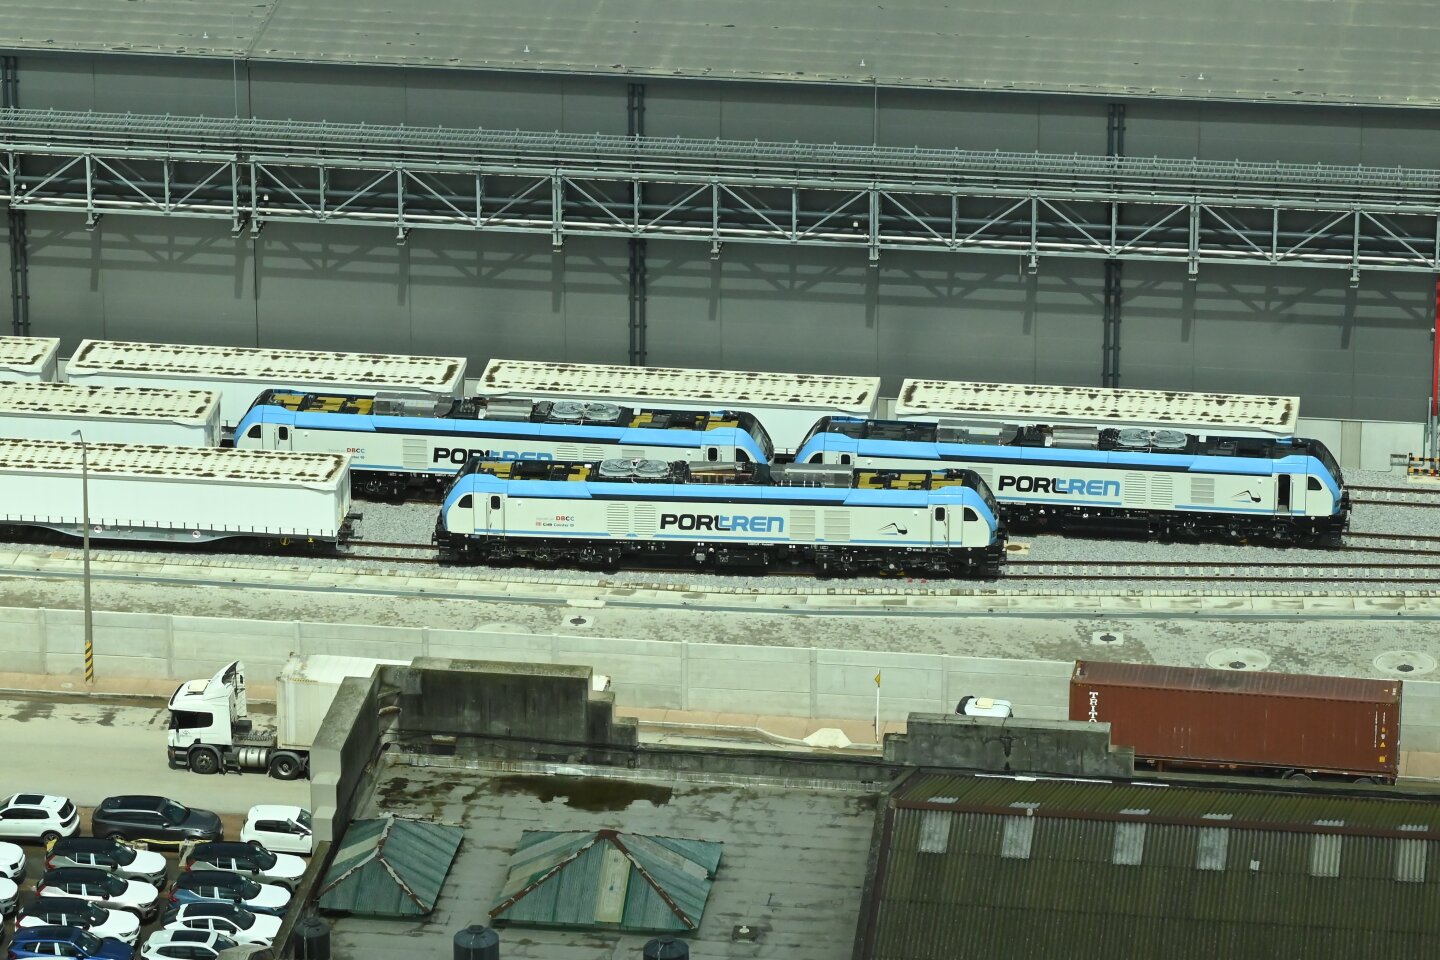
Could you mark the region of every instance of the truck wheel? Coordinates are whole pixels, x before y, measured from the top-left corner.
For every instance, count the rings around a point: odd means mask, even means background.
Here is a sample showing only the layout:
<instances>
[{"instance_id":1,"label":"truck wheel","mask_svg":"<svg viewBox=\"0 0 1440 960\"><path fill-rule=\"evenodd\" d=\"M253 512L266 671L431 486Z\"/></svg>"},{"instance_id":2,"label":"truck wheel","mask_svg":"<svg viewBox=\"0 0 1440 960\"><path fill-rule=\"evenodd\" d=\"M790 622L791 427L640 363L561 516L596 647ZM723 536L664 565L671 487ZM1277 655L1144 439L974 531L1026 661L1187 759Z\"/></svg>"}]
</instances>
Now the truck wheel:
<instances>
[{"instance_id":1,"label":"truck wheel","mask_svg":"<svg viewBox=\"0 0 1440 960\"><path fill-rule=\"evenodd\" d=\"M281 780L296 780L304 775L304 765L300 757L292 753L280 752L273 756L270 763L269 772L272 777Z\"/></svg>"},{"instance_id":2,"label":"truck wheel","mask_svg":"<svg viewBox=\"0 0 1440 960\"><path fill-rule=\"evenodd\" d=\"M188 755L188 763L191 771L204 775L211 775L218 772L220 763L218 754L213 749L202 747L192 748Z\"/></svg>"}]
</instances>

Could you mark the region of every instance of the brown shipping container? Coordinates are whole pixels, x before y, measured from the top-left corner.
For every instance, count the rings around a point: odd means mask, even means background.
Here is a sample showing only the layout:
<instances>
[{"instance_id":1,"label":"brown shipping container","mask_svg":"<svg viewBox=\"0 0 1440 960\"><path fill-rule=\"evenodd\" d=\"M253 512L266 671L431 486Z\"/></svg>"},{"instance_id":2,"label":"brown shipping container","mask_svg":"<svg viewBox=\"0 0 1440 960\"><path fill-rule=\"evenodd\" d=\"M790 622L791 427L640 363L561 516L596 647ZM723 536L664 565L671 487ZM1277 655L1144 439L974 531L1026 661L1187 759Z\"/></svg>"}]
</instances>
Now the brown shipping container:
<instances>
[{"instance_id":1,"label":"brown shipping container","mask_svg":"<svg viewBox=\"0 0 1440 960\"><path fill-rule=\"evenodd\" d=\"M1327 772L1394 779L1397 772L1397 747L1400 731L1401 682L1087 661L1076 661L1070 689L1070 720L1110 723L1112 744L1135 747L1137 757L1162 767L1255 768L1281 773L1293 771Z\"/></svg>"}]
</instances>

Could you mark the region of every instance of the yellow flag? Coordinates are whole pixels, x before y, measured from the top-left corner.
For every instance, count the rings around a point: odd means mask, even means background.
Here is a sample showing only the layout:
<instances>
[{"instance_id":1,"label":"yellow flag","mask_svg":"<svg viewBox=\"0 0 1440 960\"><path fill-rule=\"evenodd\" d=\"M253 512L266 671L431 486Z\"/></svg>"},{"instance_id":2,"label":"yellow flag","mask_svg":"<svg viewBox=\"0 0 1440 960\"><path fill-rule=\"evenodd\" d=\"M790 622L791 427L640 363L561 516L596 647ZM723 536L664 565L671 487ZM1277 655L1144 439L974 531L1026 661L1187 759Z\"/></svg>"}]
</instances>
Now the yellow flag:
<instances>
[{"instance_id":1,"label":"yellow flag","mask_svg":"<svg viewBox=\"0 0 1440 960\"><path fill-rule=\"evenodd\" d=\"M878 671L874 678L874 681L878 688L881 684L881 673Z\"/></svg>"}]
</instances>

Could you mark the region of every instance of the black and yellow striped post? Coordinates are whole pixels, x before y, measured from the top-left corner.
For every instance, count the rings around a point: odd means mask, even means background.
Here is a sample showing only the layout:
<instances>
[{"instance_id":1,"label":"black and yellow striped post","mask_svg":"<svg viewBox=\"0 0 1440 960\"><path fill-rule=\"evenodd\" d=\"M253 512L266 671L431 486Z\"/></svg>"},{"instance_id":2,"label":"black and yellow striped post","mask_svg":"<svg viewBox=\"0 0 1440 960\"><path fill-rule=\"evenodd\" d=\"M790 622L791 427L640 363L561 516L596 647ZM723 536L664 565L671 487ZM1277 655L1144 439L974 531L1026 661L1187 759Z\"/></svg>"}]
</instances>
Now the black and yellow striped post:
<instances>
[{"instance_id":1,"label":"black and yellow striped post","mask_svg":"<svg viewBox=\"0 0 1440 960\"><path fill-rule=\"evenodd\" d=\"M88 450L81 431L77 429L74 433L80 440L82 475L83 601L84 650L84 677L86 685L93 685L95 680L90 560L90 522L88 510Z\"/></svg>"}]
</instances>

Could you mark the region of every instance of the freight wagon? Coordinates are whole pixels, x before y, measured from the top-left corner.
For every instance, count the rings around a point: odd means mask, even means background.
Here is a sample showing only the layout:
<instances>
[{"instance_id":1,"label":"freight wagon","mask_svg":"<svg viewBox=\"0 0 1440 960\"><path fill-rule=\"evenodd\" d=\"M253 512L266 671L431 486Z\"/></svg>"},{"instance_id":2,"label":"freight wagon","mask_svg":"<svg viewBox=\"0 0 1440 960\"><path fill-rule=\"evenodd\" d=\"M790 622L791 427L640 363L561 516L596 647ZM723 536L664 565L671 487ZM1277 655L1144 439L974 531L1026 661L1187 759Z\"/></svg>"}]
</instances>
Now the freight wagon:
<instances>
[{"instance_id":1,"label":"freight wagon","mask_svg":"<svg viewBox=\"0 0 1440 960\"><path fill-rule=\"evenodd\" d=\"M489 398L595 400L637 407L658 407L706 411L716 409L748 412L762 424L778 453L793 453L815 421L826 416L876 417L878 413L880 378L868 377L709 370L491 359L479 383L479 394Z\"/></svg>"},{"instance_id":2,"label":"freight wagon","mask_svg":"<svg viewBox=\"0 0 1440 960\"><path fill-rule=\"evenodd\" d=\"M11 336L0 336L0 382L49 382L57 379L58 350L60 342L58 338L42 338Z\"/></svg>"},{"instance_id":3,"label":"freight wagon","mask_svg":"<svg viewBox=\"0 0 1440 960\"><path fill-rule=\"evenodd\" d=\"M1089 427L1137 427L1211 435L1263 437L1292 437L1297 429L1299 398L1291 397L1201 393L1109 388L908 379L903 382L894 410L895 419L964 424L1042 424Z\"/></svg>"},{"instance_id":4,"label":"freight wagon","mask_svg":"<svg viewBox=\"0 0 1440 960\"><path fill-rule=\"evenodd\" d=\"M87 478L91 538L197 543L229 538L333 543L349 536L350 491L347 459L343 456L132 444L85 444L49 441L0 439L0 525L45 529L77 537L83 533L82 481Z\"/></svg>"},{"instance_id":5,"label":"freight wagon","mask_svg":"<svg viewBox=\"0 0 1440 960\"><path fill-rule=\"evenodd\" d=\"M1295 779L1336 778L1392 783L1397 776L1402 684L1399 680L1375 680L1088 661L1076 661L1070 685L1070 720L1111 724L1111 743L1135 748L1137 763L1159 770L1189 770L1246 773Z\"/></svg>"},{"instance_id":6,"label":"freight wagon","mask_svg":"<svg viewBox=\"0 0 1440 960\"><path fill-rule=\"evenodd\" d=\"M235 430L236 447L351 454L355 492L370 497L403 498L412 487L434 487L447 482L473 457L509 460L601 460L614 457L717 462L770 462L771 441L754 417L742 411L636 410L606 402L454 399L385 393L369 397L265 391Z\"/></svg>"},{"instance_id":7,"label":"freight wagon","mask_svg":"<svg viewBox=\"0 0 1440 960\"><path fill-rule=\"evenodd\" d=\"M214 392L145 387L93 386L64 383L21 382L0 384L0 436L19 439L69 441L77 430L87 443L167 444L186 446L218 446L220 439L219 396Z\"/></svg>"},{"instance_id":8,"label":"freight wagon","mask_svg":"<svg viewBox=\"0 0 1440 960\"><path fill-rule=\"evenodd\" d=\"M75 383L206 389L221 394L221 421L224 428L231 431L263 390L280 387L367 395L396 390L456 399L463 393L466 360L460 358L357 354L279 349L85 340L66 365L66 380Z\"/></svg>"}]
</instances>

